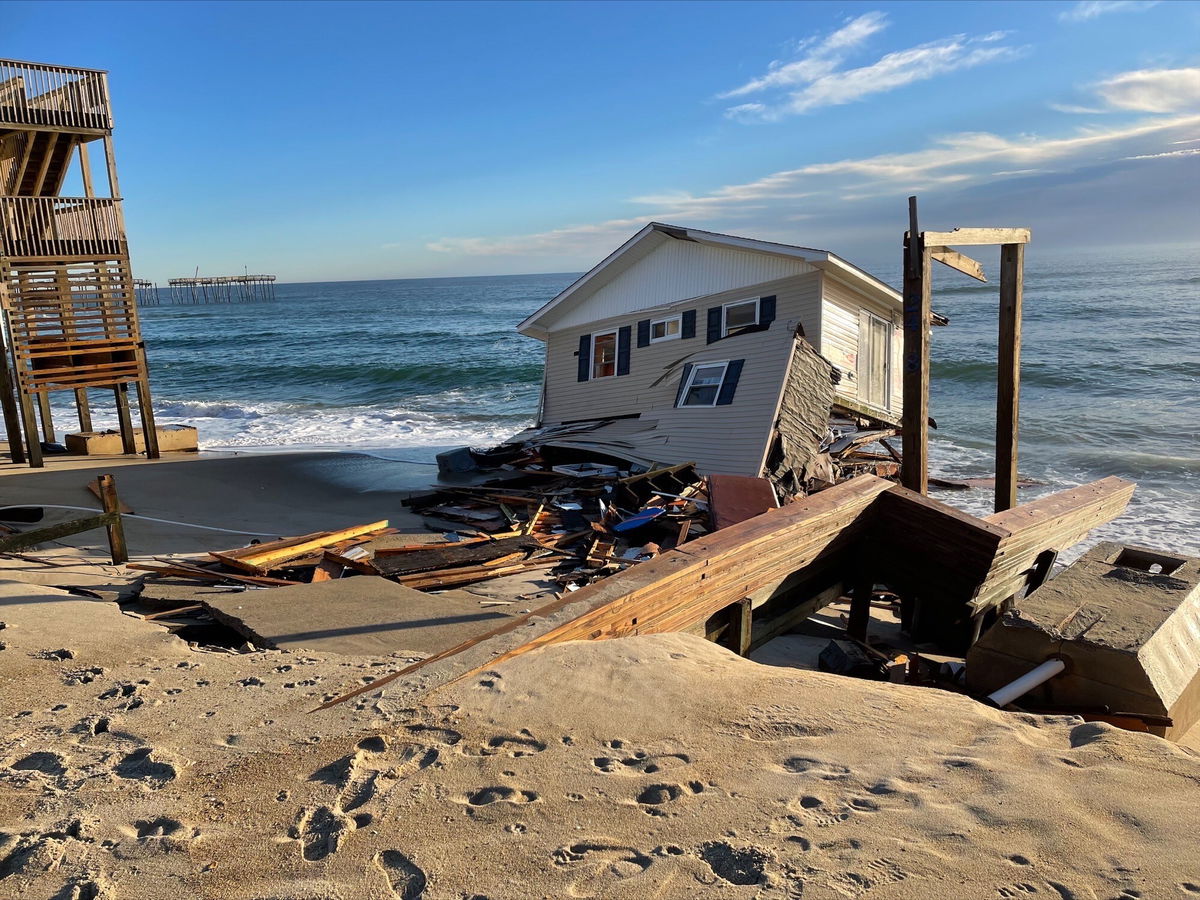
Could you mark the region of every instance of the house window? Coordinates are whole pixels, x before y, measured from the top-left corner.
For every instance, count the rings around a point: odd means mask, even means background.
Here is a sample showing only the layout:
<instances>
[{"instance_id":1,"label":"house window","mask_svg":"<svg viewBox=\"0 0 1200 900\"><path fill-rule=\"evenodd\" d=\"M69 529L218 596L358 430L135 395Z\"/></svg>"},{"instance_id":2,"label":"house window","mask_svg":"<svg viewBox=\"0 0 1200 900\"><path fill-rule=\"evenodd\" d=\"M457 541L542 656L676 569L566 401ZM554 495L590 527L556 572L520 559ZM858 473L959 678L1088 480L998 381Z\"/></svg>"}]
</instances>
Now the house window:
<instances>
[{"instance_id":1,"label":"house window","mask_svg":"<svg viewBox=\"0 0 1200 900\"><path fill-rule=\"evenodd\" d=\"M733 302L723 306L722 336L727 336L743 328L759 325L759 298L750 300Z\"/></svg>"},{"instance_id":2,"label":"house window","mask_svg":"<svg viewBox=\"0 0 1200 900\"><path fill-rule=\"evenodd\" d=\"M681 396L678 407L702 407L715 406L728 364L727 360L721 362L701 364L694 366Z\"/></svg>"},{"instance_id":3,"label":"house window","mask_svg":"<svg viewBox=\"0 0 1200 900\"><path fill-rule=\"evenodd\" d=\"M652 320L650 324L650 343L679 339L681 331L681 316L674 316L668 318Z\"/></svg>"},{"instance_id":4,"label":"house window","mask_svg":"<svg viewBox=\"0 0 1200 900\"><path fill-rule=\"evenodd\" d=\"M594 334L592 344L592 375L592 379L614 376L616 372L617 350L617 331Z\"/></svg>"}]
</instances>

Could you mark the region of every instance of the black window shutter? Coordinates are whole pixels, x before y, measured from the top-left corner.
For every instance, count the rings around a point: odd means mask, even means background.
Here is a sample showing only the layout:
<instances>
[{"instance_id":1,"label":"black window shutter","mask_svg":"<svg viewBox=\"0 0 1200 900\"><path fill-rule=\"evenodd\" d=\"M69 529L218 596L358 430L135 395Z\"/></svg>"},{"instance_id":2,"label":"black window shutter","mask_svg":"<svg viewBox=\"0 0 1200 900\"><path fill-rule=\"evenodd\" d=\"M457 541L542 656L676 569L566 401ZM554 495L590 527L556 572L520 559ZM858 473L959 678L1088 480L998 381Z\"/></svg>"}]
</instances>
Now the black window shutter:
<instances>
[{"instance_id":1,"label":"black window shutter","mask_svg":"<svg viewBox=\"0 0 1200 900\"><path fill-rule=\"evenodd\" d=\"M591 334L585 334L580 336L579 342L578 359L578 375L577 380L581 382L589 381L590 369Z\"/></svg>"},{"instance_id":2,"label":"black window shutter","mask_svg":"<svg viewBox=\"0 0 1200 900\"><path fill-rule=\"evenodd\" d=\"M744 360L731 360L727 367L716 401L716 405L728 405L732 403L743 366Z\"/></svg>"},{"instance_id":3,"label":"black window shutter","mask_svg":"<svg viewBox=\"0 0 1200 900\"><path fill-rule=\"evenodd\" d=\"M631 326L624 326L618 329L616 372L618 376L629 375L630 369L631 335L632 331Z\"/></svg>"},{"instance_id":4,"label":"black window shutter","mask_svg":"<svg viewBox=\"0 0 1200 900\"><path fill-rule=\"evenodd\" d=\"M776 296L772 295L760 298L759 309L759 325L765 329L773 322L776 316Z\"/></svg>"},{"instance_id":5,"label":"black window shutter","mask_svg":"<svg viewBox=\"0 0 1200 900\"><path fill-rule=\"evenodd\" d=\"M696 327L696 310L687 310L682 313L681 326L681 339L689 339L695 337Z\"/></svg>"},{"instance_id":6,"label":"black window shutter","mask_svg":"<svg viewBox=\"0 0 1200 900\"><path fill-rule=\"evenodd\" d=\"M675 402L675 407L680 407L684 397L684 392L694 365L690 363L686 363L683 368L680 382Z\"/></svg>"},{"instance_id":7,"label":"black window shutter","mask_svg":"<svg viewBox=\"0 0 1200 900\"><path fill-rule=\"evenodd\" d=\"M719 306L708 309L707 317L707 343L710 344L720 339L721 335L722 318L723 308Z\"/></svg>"},{"instance_id":8,"label":"black window shutter","mask_svg":"<svg viewBox=\"0 0 1200 900\"><path fill-rule=\"evenodd\" d=\"M637 347L642 348L648 346L650 342L650 319L637 321Z\"/></svg>"}]
</instances>

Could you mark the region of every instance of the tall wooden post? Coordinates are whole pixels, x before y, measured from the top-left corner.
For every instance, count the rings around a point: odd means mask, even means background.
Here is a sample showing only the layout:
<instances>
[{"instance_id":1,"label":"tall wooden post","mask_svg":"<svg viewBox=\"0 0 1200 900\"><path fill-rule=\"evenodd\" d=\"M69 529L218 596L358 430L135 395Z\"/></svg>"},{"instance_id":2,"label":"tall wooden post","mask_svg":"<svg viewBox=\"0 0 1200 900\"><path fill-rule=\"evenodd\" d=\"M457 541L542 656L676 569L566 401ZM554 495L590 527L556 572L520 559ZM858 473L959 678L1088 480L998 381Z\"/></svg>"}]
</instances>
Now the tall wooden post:
<instances>
[{"instance_id":1,"label":"tall wooden post","mask_svg":"<svg viewBox=\"0 0 1200 900\"><path fill-rule=\"evenodd\" d=\"M994 509L998 512L1016 507L1017 490L1020 366L1024 244L1002 244L1001 253L997 407L996 414L996 475Z\"/></svg>"},{"instance_id":2,"label":"tall wooden post","mask_svg":"<svg viewBox=\"0 0 1200 900\"><path fill-rule=\"evenodd\" d=\"M904 486L921 494L928 493L929 350L931 315L930 260L918 225L916 196L909 198L909 231L905 243L903 358L903 394L902 437L903 447L901 481Z\"/></svg>"}]
</instances>

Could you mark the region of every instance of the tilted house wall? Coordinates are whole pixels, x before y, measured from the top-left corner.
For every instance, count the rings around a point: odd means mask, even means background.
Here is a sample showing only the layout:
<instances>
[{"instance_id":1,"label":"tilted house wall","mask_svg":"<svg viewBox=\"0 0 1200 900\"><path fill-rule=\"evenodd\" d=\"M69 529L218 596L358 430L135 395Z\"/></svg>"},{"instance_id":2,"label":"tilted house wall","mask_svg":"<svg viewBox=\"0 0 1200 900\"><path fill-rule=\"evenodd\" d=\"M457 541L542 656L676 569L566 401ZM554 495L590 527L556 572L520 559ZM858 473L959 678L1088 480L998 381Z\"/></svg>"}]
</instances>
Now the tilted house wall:
<instances>
[{"instance_id":1,"label":"tilted house wall","mask_svg":"<svg viewBox=\"0 0 1200 900\"><path fill-rule=\"evenodd\" d=\"M547 341L546 370L541 421L544 425L637 416L636 421L622 420L591 436L592 442L608 441L615 452L625 447L629 456L661 463L695 460L703 471L760 475L772 440L797 334L820 352L825 344L835 351L830 361L841 371L836 393L851 404L859 398L860 360L857 346L860 317L869 311L890 324L900 316L884 285L881 299L865 297L803 257L714 244L691 237L708 233L649 225L635 239L559 296L577 293L570 304L553 301L521 325L522 331ZM693 367L727 362L724 378L714 406L678 405ZM758 324L724 335L725 304L758 300ZM598 376L593 366L594 337L616 331L615 374ZM651 322L679 316L679 334L668 339L652 339ZM877 411L884 416L899 417L898 390ZM893 340L892 373L898 372L898 340Z\"/></svg>"}]
</instances>

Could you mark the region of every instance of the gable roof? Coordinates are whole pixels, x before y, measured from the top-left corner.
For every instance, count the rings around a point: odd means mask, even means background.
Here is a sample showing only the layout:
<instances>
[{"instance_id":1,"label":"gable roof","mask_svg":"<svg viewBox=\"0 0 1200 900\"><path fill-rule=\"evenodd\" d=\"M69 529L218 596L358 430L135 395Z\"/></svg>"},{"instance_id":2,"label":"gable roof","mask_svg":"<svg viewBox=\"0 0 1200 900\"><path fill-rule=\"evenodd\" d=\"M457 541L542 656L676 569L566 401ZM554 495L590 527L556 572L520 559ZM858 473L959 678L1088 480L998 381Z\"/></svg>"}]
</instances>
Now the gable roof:
<instances>
[{"instance_id":1,"label":"gable roof","mask_svg":"<svg viewBox=\"0 0 1200 900\"><path fill-rule=\"evenodd\" d=\"M859 291L886 303L902 306L902 296L881 280L829 251L735 236L654 222L650 222L611 254L519 324L518 333L545 339L552 322L569 309L583 303L594 293L668 241L674 240L689 241L710 246L798 260L837 277Z\"/></svg>"}]
</instances>

